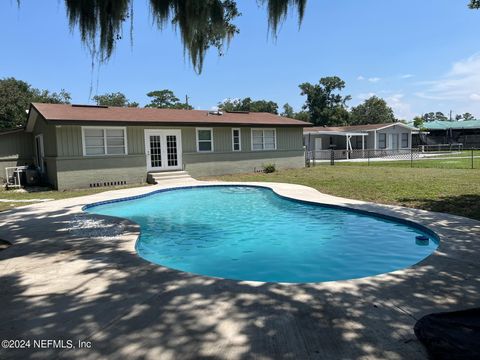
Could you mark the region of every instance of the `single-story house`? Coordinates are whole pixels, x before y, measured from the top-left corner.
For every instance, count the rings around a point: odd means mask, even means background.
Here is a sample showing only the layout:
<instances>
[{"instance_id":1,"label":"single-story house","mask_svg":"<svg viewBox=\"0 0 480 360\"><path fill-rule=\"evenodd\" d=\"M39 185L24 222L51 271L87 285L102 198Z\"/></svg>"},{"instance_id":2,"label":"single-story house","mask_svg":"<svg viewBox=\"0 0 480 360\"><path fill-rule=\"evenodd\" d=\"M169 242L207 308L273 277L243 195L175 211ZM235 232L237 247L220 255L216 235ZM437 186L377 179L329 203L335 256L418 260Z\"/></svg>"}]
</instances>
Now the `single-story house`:
<instances>
[{"instance_id":1,"label":"single-story house","mask_svg":"<svg viewBox=\"0 0 480 360\"><path fill-rule=\"evenodd\" d=\"M346 158L349 158L350 154L355 153L355 150L389 150L390 152L406 150L410 150L412 146L412 134L419 130L402 123L398 122L397 123L360 125L339 127L309 127L304 129L304 144L309 153L320 153L332 149L344 153ZM317 159L322 156L316 156Z\"/></svg>"},{"instance_id":2,"label":"single-story house","mask_svg":"<svg viewBox=\"0 0 480 360\"><path fill-rule=\"evenodd\" d=\"M185 170L192 176L206 176L245 172L252 172L266 164L275 164L276 168L299 168L305 165L304 151L302 138L303 130L309 123L265 113L233 112L212 112L208 111L141 108L127 108L100 106L33 103L30 107L25 128L0 134L0 169L3 175L5 166L33 164L42 175L44 181L59 189L92 187L107 185L145 183L149 172Z\"/></svg>"}]
</instances>

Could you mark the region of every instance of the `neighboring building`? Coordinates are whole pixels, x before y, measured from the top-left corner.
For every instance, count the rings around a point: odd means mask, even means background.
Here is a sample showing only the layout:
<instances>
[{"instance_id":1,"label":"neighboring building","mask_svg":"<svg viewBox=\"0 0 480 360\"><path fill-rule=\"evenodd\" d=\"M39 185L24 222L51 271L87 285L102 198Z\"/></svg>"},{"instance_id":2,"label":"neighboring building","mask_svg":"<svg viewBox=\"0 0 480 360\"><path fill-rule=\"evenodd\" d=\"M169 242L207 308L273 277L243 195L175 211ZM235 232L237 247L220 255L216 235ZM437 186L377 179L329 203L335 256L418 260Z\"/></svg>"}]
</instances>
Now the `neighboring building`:
<instances>
[{"instance_id":1,"label":"neighboring building","mask_svg":"<svg viewBox=\"0 0 480 360\"><path fill-rule=\"evenodd\" d=\"M25 164L34 164L42 174L44 179L55 188L61 189L146 182L148 172L187 170L191 176L205 176L244 172L252 172L268 163L273 163L278 168L299 168L304 166L305 162L302 138L303 129L308 123L267 113L229 112L224 113L195 110L150 109L35 103L31 105L25 129L0 134L0 165Z\"/></svg>"},{"instance_id":2,"label":"neighboring building","mask_svg":"<svg viewBox=\"0 0 480 360\"><path fill-rule=\"evenodd\" d=\"M421 134L419 140L422 145L453 144L463 144L463 148L480 148L480 120L468 120L464 121L438 121L424 122L422 127L428 132L425 135Z\"/></svg>"},{"instance_id":3,"label":"neighboring building","mask_svg":"<svg viewBox=\"0 0 480 360\"><path fill-rule=\"evenodd\" d=\"M374 124L338 127L312 127L304 129L304 144L309 152L318 153L334 148L339 154L344 154L344 158L349 158L351 153L357 150L410 150L412 146L412 134L419 130L399 122L397 123L381 124ZM321 158L317 155L316 158Z\"/></svg>"}]
</instances>

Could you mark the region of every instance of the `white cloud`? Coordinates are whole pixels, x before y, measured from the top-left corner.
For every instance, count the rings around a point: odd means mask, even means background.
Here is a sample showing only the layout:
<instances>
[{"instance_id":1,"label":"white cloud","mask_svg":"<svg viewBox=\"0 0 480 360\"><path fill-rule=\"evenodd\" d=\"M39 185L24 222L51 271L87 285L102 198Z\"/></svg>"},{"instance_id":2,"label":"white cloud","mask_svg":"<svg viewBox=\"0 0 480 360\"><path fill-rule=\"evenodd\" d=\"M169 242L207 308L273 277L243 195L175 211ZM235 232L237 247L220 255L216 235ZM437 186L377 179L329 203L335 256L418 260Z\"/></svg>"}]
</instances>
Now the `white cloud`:
<instances>
[{"instance_id":1,"label":"white cloud","mask_svg":"<svg viewBox=\"0 0 480 360\"><path fill-rule=\"evenodd\" d=\"M394 94L384 99L391 108L392 108L394 112L396 117L400 119L408 119L406 120L412 119L415 115L412 110L411 105L404 100L404 94Z\"/></svg>"},{"instance_id":2,"label":"white cloud","mask_svg":"<svg viewBox=\"0 0 480 360\"><path fill-rule=\"evenodd\" d=\"M479 101L480 97L479 91L480 87L480 52L468 58L461 60L453 64L449 72L448 72L437 80L424 82L418 84L425 86L424 90L416 93L415 95L421 98L431 100L448 100L449 102L458 101L466 101L470 100Z\"/></svg>"},{"instance_id":3,"label":"white cloud","mask_svg":"<svg viewBox=\"0 0 480 360\"><path fill-rule=\"evenodd\" d=\"M365 77L364 77L360 75L360 76L357 77L357 80L361 81L365 80Z\"/></svg>"},{"instance_id":4,"label":"white cloud","mask_svg":"<svg viewBox=\"0 0 480 360\"><path fill-rule=\"evenodd\" d=\"M372 96L376 96L376 93L371 92L369 93L361 93L356 96L357 98L361 100L365 100L371 98Z\"/></svg>"},{"instance_id":5,"label":"white cloud","mask_svg":"<svg viewBox=\"0 0 480 360\"><path fill-rule=\"evenodd\" d=\"M369 80L368 81L372 83L375 83L380 81L382 79L378 77L371 77L367 79Z\"/></svg>"},{"instance_id":6,"label":"white cloud","mask_svg":"<svg viewBox=\"0 0 480 360\"><path fill-rule=\"evenodd\" d=\"M401 75L400 78L403 79L408 79L414 77L414 75L412 74L403 74L405 75Z\"/></svg>"},{"instance_id":7,"label":"white cloud","mask_svg":"<svg viewBox=\"0 0 480 360\"><path fill-rule=\"evenodd\" d=\"M472 93L469 98L474 101L480 101L480 94L476 93Z\"/></svg>"}]
</instances>

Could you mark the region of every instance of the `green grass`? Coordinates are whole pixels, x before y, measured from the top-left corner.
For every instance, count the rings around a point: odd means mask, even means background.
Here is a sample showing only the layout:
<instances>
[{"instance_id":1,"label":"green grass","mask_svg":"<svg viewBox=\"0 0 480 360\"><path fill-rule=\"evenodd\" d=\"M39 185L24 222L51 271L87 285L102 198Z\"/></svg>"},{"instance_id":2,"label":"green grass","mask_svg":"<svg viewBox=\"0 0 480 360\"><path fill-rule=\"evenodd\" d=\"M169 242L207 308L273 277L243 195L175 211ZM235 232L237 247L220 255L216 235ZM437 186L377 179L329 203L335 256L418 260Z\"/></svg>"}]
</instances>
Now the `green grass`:
<instances>
[{"instance_id":1,"label":"green grass","mask_svg":"<svg viewBox=\"0 0 480 360\"><path fill-rule=\"evenodd\" d=\"M380 203L398 205L458 215L480 220L480 169L474 169L403 168L377 165L367 168L363 165L350 164L346 166L329 166L325 165L309 168L279 171L271 174L248 174L221 176L215 179L227 181L266 181L299 184L312 187L324 193L354 199Z\"/></svg>"},{"instance_id":2,"label":"green grass","mask_svg":"<svg viewBox=\"0 0 480 360\"><path fill-rule=\"evenodd\" d=\"M381 167L398 167L428 168L451 169L472 169L472 159L453 157L448 158L440 159L414 160L413 163L409 160L383 161L357 162L338 161L335 165L342 166L353 166L358 167L358 166ZM480 170L480 158L473 158L473 168L479 170ZM321 166L329 165L329 162L316 164Z\"/></svg>"},{"instance_id":3,"label":"green grass","mask_svg":"<svg viewBox=\"0 0 480 360\"><path fill-rule=\"evenodd\" d=\"M5 200L17 200L40 199L52 199L57 200L90 195L107 191L121 189L137 187L142 186L137 184L138 185L132 185L113 187L96 188L76 190L61 191L51 190L28 192L21 192L14 190L8 190L0 189L0 199ZM13 202L0 202L0 211L8 210L14 207L29 205L36 202L21 203Z\"/></svg>"}]
</instances>

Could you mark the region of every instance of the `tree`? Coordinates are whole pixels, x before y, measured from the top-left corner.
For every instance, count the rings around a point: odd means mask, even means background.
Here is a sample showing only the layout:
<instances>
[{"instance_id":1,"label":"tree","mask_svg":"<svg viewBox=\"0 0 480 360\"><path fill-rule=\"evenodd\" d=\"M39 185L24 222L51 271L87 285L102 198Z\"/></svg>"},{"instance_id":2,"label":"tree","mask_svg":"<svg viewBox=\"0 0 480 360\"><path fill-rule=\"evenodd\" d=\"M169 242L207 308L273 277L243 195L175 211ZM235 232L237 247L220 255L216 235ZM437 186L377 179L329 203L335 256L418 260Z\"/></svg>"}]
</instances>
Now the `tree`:
<instances>
[{"instance_id":1,"label":"tree","mask_svg":"<svg viewBox=\"0 0 480 360\"><path fill-rule=\"evenodd\" d=\"M283 105L283 111L281 114L281 116L290 118L294 118L295 117L295 113L293 108L287 103Z\"/></svg>"},{"instance_id":2,"label":"tree","mask_svg":"<svg viewBox=\"0 0 480 360\"><path fill-rule=\"evenodd\" d=\"M480 9L480 0L470 0L469 7L472 9Z\"/></svg>"},{"instance_id":3,"label":"tree","mask_svg":"<svg viewBox=\"0 0 480 360\"><path fill-rule=\"evenodd\" d=\"M472 114L467 112L468 113L464 113L462 117L463 117L463 120L474 120L475 118Z\"/></svg>"},{"instance_id":4,"label":"tree","mask_svg":"<svg viewBox=\"0 0 480 360\"><path fill-rule=\"evenodd\" d=\"M447 116L446 116L441 112L431 112L423 115L423 118L425 122L440 120L438 121L444 121L448 120Z\"/></svg>"},{"instance_id":5,"label":"tree","mask_svg":"<svg viewBox=\"0 0 480 360\"><path fill-rule=\"evenodd\" d=\"M126 107L137 107L140 105L136 102L130 102L127 98L123 93L119 92L113 93L106 93L102 95L97 95L93 97L93 99L97 105L109 106Z\"/></svg>"},{"instance_id":6,"label":"tree","mask_svg":"<svg viewBox=\"0 0 480 360\"><path fill-rule=\"evenodd\" d=\"M237 10L237 0L149 0L149 8L152 18L161 30L170 22L175 29L179 29L180 36L185 51L189 56L192 64L197 72L201 72L205 55L209 48L214 47L218 49L220 55L223 54L224 44L228 44L239 31L238 27L232 22L242 14ZM117 42L122 39L122 29L125 22L130 20L130 40L133 44L133 0L65 0L67 15L71 29L78 27L81 35L81 40L94 57L102 62L106 61L111 57ZM291 7L296 7L300 24L303 18L307 0L259 0L258 3L267 5L269 27L275 36L279 25L286 17ZM21 0L16 0L19 5Z\"/></svg>"},{"instance_id":7,"label":"tree","mask_svg":"<svg viewBox=\"0 0 480 360\"><path fill-rule=\"evenodd\" d=\"M422 129L423 127L424 122L424 118L420 116L415 116L413 120L413 124L415 128Z\"/></svg>"},{"instance_id":8,"label":"tree","mask_svg":"<svg viewBox=\"0 0 480 360\"><path fill-rule=\"evenodd\" d=\"M304 83L299 86L301 90L301 95L307 96L303 109L307 111L309 115L310 121L316 125L326 126L345 125L348 123L349 114L345 103L351 99L351 95L343 96L337 93L345 88L345 82L337 76L332 77L325 77L320 79L319 84L315 85L308 83Z\"/></svg>"},{"instance_id":9,"label":"tree","mask_svg":"<svg viewBox=\"0 0 480 360\"><path fill-rule=\"evenodd\" d=\"M52 93L47 90L42 90L31 87L31 85L23 81L11 77L9 78L0 79L0 129L8 129L23 126L27 120L26 110L28 110L31 102L54 103L69 103L71 99L70 93L62 89L59 93L54 92Z\"/></svg>"},{"instance_id":10,"label":"tree","mask_svg":"<svg viewBox=\"0 0 480 360\"><path fill-rule=\"evenodd\" d=\"M175 95L173 91L166 89L162 90L158 90L147 93L148 97L152 98L151 102L144 107L149 108L157 108L178 109L182 109L191 110L194 108L187 103L181 103L179 99Z\"/></svg>"},{"instance_id":11,"label":"tree","mask_svg":"<svg viewBox=\"0 0 480 360\"><path fill-rule=\"evenodd\" d=\"M310 116L308 112L306 111L302 111L295 113L294 118L295 119L307 122L311 122L310 120Z\"/></svg>"},{"instance_id":12,"label":"tree","mask_svg":"<svg viewBox=\"0 0 480 360\"><path fill-rule=\"evenodd\" d=\"M249 97L242 99L227 99L222 102L218 103L218 109L225 111L236 111L259 112L266 112L276 114L278 114L278 104L272 101L262 100L258 100L254 101Z\"/></svg>"},{"instance_id":13,"label":"tree","mask_svg":"<svg viewBox=\"0 0 480 360\"><path fill-rule=\"evenodd\" d=\"M352 108L350 115L350 122L352 125L375 124L390 123L395 122L395 117L392 109L387 105L386 101L376 96L372 96L363 103L357 106Z\"/></svg>"}]
</instances>

